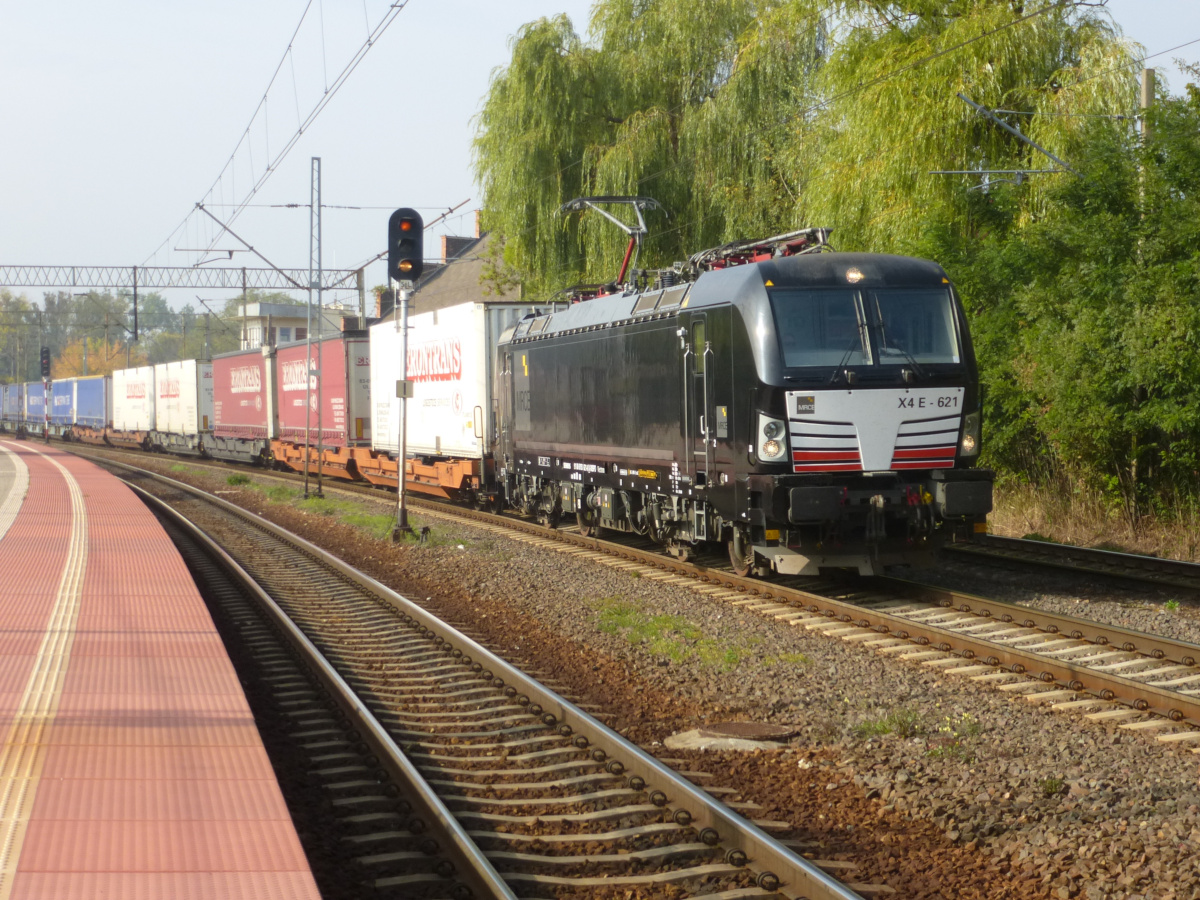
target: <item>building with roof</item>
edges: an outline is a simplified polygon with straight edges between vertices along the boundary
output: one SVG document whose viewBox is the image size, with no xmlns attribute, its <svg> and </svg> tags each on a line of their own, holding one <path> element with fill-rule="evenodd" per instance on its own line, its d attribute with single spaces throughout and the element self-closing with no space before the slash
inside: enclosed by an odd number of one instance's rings
<svg viewBox="0 0 1200 900">
<path fill-rule="evenodd" d="M 492 252 L 491 234 L 479 232 L 477 216 L 475 237 L 441 236 L 440 258 L 433 262 L 426 262 L 425 269 L 410 300 L 409 314 L 422 313 L 470 302 L 490 304 L 520 302 L 522 294 L 519 285 L 499 293 L 483 283 L 485 266 Z M 375 313 L 378 318 L 388 319 L 392 316 L 391 298 L 386 294 L 378 299 Z"/>
<path fill-rule="evenodd" d="M 261 347 L 264 343 L 278 344 L 307 339 L 310 324 L 307 305 L 301 304 L 287 304 L 251 301 L 240 307 L 241 349 L 251 349 Z M 316 319 L 318 309 L 314 303 L 312 328 L 314 338 L 318 333 L 328 335 L 342 331 L 342 318 L 358 316 L 357 304 L 353 308 L 334 305 L 325 306 L 319 329 Z"/>
</svg>

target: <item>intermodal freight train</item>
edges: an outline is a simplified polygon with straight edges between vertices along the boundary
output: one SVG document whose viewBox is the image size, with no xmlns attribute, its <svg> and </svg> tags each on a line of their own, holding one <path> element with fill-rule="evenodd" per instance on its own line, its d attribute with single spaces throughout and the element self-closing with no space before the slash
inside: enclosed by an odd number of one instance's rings
<svg viewBox="0 0 1200 900">
<path fill-rule="evenodd" d="M 981 445 L 978 377 L 967 324 L 953 285 L 936 263 L 907 257 L 827 251 L 822 230 L 810 229 L 762 241 L 737 243 L 698 255 L 681 267 L 657 273 L 647 290 L 617 284 L 573 294 L 553 306 L 472 303 L 413 315 L 408 324 L 407 489 L 490 508 L 513 507 L 552 525 L 571 515 L 585 534 L 604 529 L 645 535 L 679 557 L 722 543 L 738 572 L 814 574 L 823 568 L 849 568 L 868 575 L 886 565 L 919 562 L 946 539 L 968 539 L 985 529 L 992 502 L 992 473 L 975 465 Z M 399 469 L 400 331 L 392 318 L 315 343 L 311 379 L 307 348 L 298 343 L 116 372 L 111 378 L 69 379 L 52 383 L 50 432 L 63 437 L 253 462 L 395 487 Z M 3 387 L 3 426 L 41 434 L 46 425 L 44 386 L 34 383 Z"/>
</svg>

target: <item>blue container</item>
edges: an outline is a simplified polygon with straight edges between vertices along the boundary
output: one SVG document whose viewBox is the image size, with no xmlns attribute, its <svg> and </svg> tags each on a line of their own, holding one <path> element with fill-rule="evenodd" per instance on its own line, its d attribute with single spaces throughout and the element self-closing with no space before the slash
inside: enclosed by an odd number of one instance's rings
<svg viewBox="0 0 1200 900">
<path fill-rule="evenodd" d="M 111 379 L 107 376 L 93 376 L 74 379 L 75 385 L 75 413 L 74 424 L 95 429 L 104 429 L 110 425 L 111 415 Z"/>
<path fill-rule="evenodd" d="M 51 391 L 51 424 L 58 426 L 68 426 L 74 423 L 74 408 L 75 378 L 53 381 Z"/>
<path fill-rule="evenodd" d="M 15 383 L 3 385 L 2 402 L 2 410 L 0 414 L 5 422 L 16 423 L 23 421 L 24 403 L 24 384 Z"/>
<path fill-rule="evenodd" d="M 25 407 L 24 420 L 26 424 L 39 427 L 45 424 L 44 386 L 43 382 L 31 382 L 25 384 Z"/>
</svg>

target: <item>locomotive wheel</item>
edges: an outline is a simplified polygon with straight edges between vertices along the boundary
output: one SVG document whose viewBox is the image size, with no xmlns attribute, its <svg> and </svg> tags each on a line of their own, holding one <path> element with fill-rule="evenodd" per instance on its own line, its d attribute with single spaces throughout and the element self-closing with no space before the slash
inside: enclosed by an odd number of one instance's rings
<svg viewBox="0 0 1200 900">
<path fill-rule="evenodd" d="M 729 558 L 734 573 L 741 577 L 749 576 L 755 570 L 755 553 L 744 531 L 735 528 L 731 536 L 726 541 Z"/>
<path fill-rule="evenodd" d="M 576 512 L 577 523 L 580 533 L 585 537 L 597 536 L 600 530 L 595 511 L 589 508 L 582 508 Z"/>
</svg>

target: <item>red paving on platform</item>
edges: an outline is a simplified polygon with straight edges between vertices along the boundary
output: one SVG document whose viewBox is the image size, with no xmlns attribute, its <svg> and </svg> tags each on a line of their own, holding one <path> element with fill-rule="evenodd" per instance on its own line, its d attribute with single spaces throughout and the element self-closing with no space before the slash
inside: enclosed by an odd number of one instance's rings
<svg viewBox="0 0 1200 900">
<path fill-rule="evenodd" d="M 153 515 L 122 483 L 90 463 L 48 446 L 0 440 L 0 786 L 0 898 L 194 900 L 320 897 L 236 675 L 184 563 Z"/>
</svg>

